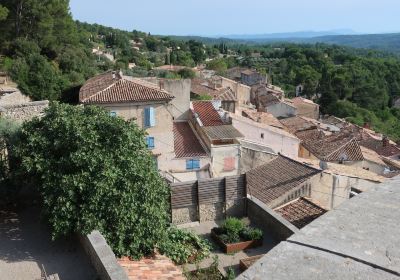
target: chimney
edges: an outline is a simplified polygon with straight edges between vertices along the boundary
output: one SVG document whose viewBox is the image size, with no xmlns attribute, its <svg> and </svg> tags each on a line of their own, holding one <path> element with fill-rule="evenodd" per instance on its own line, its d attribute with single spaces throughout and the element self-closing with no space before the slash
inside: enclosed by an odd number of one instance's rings
<svg viewBox="0 0 400 280">
<path fill-rule="evenodd" d="M 112 78 L 115 79 L 116 79 L 116 71 L 112 71 Z"/>
<path fill-rule="evenodd" d="M 383 135 L 382 141 L 383 147 L 385 147 L 389 146 L 390 143 L 388 142 L 390 142 L 388 137 L 385 135 L 384 137 Z"/>
<path fill-rule="evenodd" d="M 159 80 L 159 86 L 160 90 L 163 90 L 164 88 L 164 81 L 163 80 Z"/>
</svg>

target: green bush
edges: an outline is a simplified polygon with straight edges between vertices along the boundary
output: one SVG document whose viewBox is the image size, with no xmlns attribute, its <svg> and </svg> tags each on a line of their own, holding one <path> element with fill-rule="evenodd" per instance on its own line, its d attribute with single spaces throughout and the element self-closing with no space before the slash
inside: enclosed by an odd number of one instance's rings
<svg viewBox="0 0 400 280">
<path fill-rule="evenodd" d="M 245 227 L 245 225 L 243 221 L 237 218 L 232 217 L 227 219 L 226 219 L 222 227 L 226 232 L 229 235 L 239 235 L 239 234 Z"/>
<path fill-rule="evenodd" d="M 257 228 L 247 227 L 241 231 L 240 235 L 243 239 L 248 240 L 258 240 L 262 239 L 263 235 L 263 231 Z"/>
<path fill-rule="evenodd" d="M 239 243 L 237 242 L 243 241 L 258 240 L 262 239 L 263 235 L 262 230 L 255 228 L 250 227 L 245 225 L 243 221 L 237 218 L 228 218 L 221 227 L 217 228 L 213 228 L 213 232 L 218 235 L 221 240 L 226 244 Z"/>
<path fill-rule="evenodd" d="M 177 264 L 181 264 L 189 262 L 196 262 L 200 261 L 209 256 L 211 249 L 211 244 L 206 240 L 200 237 L 196 234 L 191 232 L 172 227 L 168 229 L 165 239 L 158 244 L 158 248 L 161 254 L 164 254 Z"/>
</svg>

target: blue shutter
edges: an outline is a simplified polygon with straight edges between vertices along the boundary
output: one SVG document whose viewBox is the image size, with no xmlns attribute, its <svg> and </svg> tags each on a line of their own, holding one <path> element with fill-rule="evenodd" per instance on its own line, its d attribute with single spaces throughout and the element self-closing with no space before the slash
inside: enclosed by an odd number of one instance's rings
<svg viewBox="0 0 400 280">
<path fill-rule="evenodd" d="M 192 170 L 193 168 L 193 161 L 191 160 L 186 160 L 186 170 Z"/>
<path fill-rule="evenodd" d="M 149 125 L 150 127 L 154 127 L 156 123 L 155 118 L 155 111 L 153 107 L 150 107 L 149 110 Z"/>
<path fill-rule="evenodd" d="M 148 149 L 154 149 L 155 147 L 154 137 L 146 137 L 146 144 Z"/>
<path fill-rule="evenodd" d="M 200 160 L 192 160 L 193 164 L 193 169 L 200 169 Z"/>
<path fill-rule="evenodd" d="M 150 108 L 145 108 L 144 113 L 144 125 L 145 127 L 149 127 L 150 125 Z"/>
</svg>

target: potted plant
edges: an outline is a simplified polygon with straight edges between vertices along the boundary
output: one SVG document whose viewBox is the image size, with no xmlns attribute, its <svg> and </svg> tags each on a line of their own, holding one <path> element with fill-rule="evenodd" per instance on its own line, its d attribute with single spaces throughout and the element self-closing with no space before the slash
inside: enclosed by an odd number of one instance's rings
<svg viewBox="0 0 400 280">
<path fill-rule="evenodd" d="M 246 226 L 242 220 L 235 218 L 228 218 L 221 227 L 211 229 L 211 235 L 218 245 L 223 249 L 225 253 L 233 253 L 245 249 L 257 247 L 262 245 L 263 233 L 260 229 Z"/>
</svg>

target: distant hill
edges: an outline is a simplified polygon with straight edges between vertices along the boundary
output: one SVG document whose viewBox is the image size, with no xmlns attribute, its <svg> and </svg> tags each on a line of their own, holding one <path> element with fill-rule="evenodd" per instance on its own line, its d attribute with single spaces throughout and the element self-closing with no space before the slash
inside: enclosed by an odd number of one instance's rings
<svg viewBox="0 0 400 280">
<path fill-rule="evenodd" d="M 274 39 L 299 38 L 311 38 L 324 36 L 337 35 L 356 35 L 357 33 L 352 30 L 340 29 L 342 30 L 320 31 L 311 31 L 289 32 L 281 33 L 261 34 L 257 34 L 229 35 L 217 36 L 219 37 L 231 39 L 248 40 L 259 40 Z"/>
<path fill-rule="evenodd" d="M 299 42 L 313 43 L 320 42 L 330 44 L 334 44 L 352 47 L 359 48 L 367 48 L 381 50 L 395 53 L 400 54 L 400 33 L 392 33 L 390 34 L 378 34 L 356 35 L 348 35 L 326 36 L 316 37 L 303 40 Z"/>
<path fill-rule="evenodd" d="M 357 48 L 374 49 L 393 53 L 400 54 L 400 33 L 380 34 L 350 35 L 334 35 L 312 36 L 311 35 L 315 35 L 319 32 L 296 32 L 292 33 L 282 33 L 258 35 L 228 35 L 225 37 L 218 38 L 194 36 L 170 36 L 179 40 L 188 40 L 193 39 L 208 44 L 213 44 L 222 42 L 234 44 L 257 44 L 289 42 L 292 43 L 311 43 L 309 44 L 320 43 L 333 44 Z"/>
</svg>

